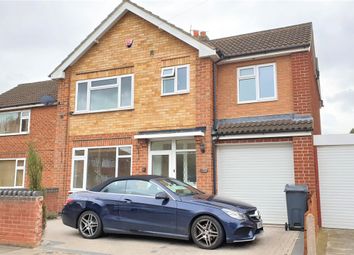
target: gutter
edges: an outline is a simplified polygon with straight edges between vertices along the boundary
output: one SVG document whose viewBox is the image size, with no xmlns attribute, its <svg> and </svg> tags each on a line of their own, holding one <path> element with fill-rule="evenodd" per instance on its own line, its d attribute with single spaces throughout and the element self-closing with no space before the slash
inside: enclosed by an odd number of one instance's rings
<svg viewBox="0 0 354 255">
<path fill-rule="evenodd" d="M 223 56 L 220 56 L 220 59 L 213 63 L 213 109 L 213 125 L 211 133 L 212 133 L 212 137 L 214 134 L 216 129 L 217 111 L 216 103 L 217 99 L 216 95 L 217 87 L 217 80 L 216 82 L 217 75 L 217 71 L 216 71 L 218 63 L 223 60 Z M 216 140 L 212 139 L 213 167 L 213 194 L 216 194 L 217 189 L 216 188 L 216 144 L 217 138 Z"/>
<path fill-rule="evenodd" d="M 23 109 L 34 108 L 48 106 L 52 106 L 57 105 L 57 103 L 51 104 L 50 105 L 42 104 L 41 103 L 39 104 L 28 105 L 18 106 L 3 108 L 2 109 L 1 107 L 0 112 L 6 111 L 17 110 Z"/>
</svg>

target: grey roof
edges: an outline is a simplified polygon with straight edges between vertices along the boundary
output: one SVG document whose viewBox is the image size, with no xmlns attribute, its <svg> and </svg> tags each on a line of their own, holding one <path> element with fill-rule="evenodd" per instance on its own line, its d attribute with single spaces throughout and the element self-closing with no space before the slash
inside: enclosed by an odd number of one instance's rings
<svg viewBox="0 0 354 255">
<path fill-rule="evenodd" d="M 305 23 L 296 25 L 279 28 L 268 30 L 245 34 L 210 40 L 208 43 L 221 51 L 225 58 L 237 57 L 257 54 L 275 52 L 273 51 L 287 50 L 299 48 L 305 48 L 310 46 L 312 41 L 312 23 Z"/>
<path fill-rule="evenodd" d="M 217 121 L 217 135 L 232 135 L 247 134 L 264 133 L 287 132 L 309 131 L 313 131 L 313 120 L 312 116 L 308 115 L 288 114 L 283 114 L 279 115 L 262 116 L 254 117 L 247 117 L 232 119 L 225 119 Z"/>
<path fill-rule="evenodd" d="M 44 81 L 22 84 L 18 85 L 15 87 L 7 91 L 0 95 L 0 108 L 14 107 L 17 106 L 31 105 L 40 103 L 41 97 L 46 96 L 50 96 L 57 100 L 57 82 L 50 80 L 46 80 L 48 81 Z"/>
</svg>

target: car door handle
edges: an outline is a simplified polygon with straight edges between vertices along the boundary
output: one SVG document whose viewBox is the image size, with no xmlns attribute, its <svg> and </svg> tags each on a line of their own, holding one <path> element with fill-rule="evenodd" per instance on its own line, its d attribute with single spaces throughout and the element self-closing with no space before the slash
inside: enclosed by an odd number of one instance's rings
<svg viewBox="0 0 354 255">
<path fill-rule="evenodd" d="M 124 199 L 125 204 L 126 203 L 130 203 L 129 204 L 133 201 L 130 199 Z"/>
</svg>

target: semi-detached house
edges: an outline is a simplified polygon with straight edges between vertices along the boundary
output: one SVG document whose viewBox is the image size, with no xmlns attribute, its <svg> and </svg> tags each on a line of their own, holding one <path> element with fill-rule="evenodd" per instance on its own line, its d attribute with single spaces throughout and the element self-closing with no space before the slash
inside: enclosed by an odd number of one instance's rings
<svg viewBox="0 0 354 255">
<path fill-rule="evenodd" d="M 153 174 L 173 177 L 184 181 L 208 193 L 216 193 L 247 201 L 260 207 L 266 223 L 283 223 L 287 220 L 284 187 L 288 183 L 306 183 L 312 193 L 318 191 L 318 178 L 316 162 L 316 151 L 313 145 L 313 134 L 321 134 L 319 110 L 322 104 L 319 85 L 319 73 L 315 54 L 312 25 L 308 23 L 253 33 L 211 40 L 203 33 L 195 32 L 191 35 L 130 1 L 123 1 L 49 76 L 58 83 L 58 91 L 53 173 L 60 192 L 60 204 L 64 201 L 68 192 L 89 189 L 110 177 L 141 174 Z"/>
</svg>

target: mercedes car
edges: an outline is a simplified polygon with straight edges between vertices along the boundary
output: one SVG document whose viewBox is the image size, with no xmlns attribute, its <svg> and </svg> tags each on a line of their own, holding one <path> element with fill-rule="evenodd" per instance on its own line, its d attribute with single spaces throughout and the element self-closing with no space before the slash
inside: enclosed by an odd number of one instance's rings
<svg viewBox="0 0 354 255">
<path fill-rule="evenodd" d="M 99 237 L 104 233 L 144 235 L 188 240 L 192 240 L 196 245 L 205 249 L 214 249 L 225 243 L 245 242 L 255 240 L 257 234 L 263 230 L 262 220 L 259 212 L 256 207 L 243 202 L 207 194 L 179 180 L 159 176 L 145 175 L 113 178 L 108 180 L 89 191 L 83 191 L 72 193 L 68 198 L 62 212 L 62 220 L 65 225 L 78 229 L 83 238 L 93 239 Z"/>
</svg>

